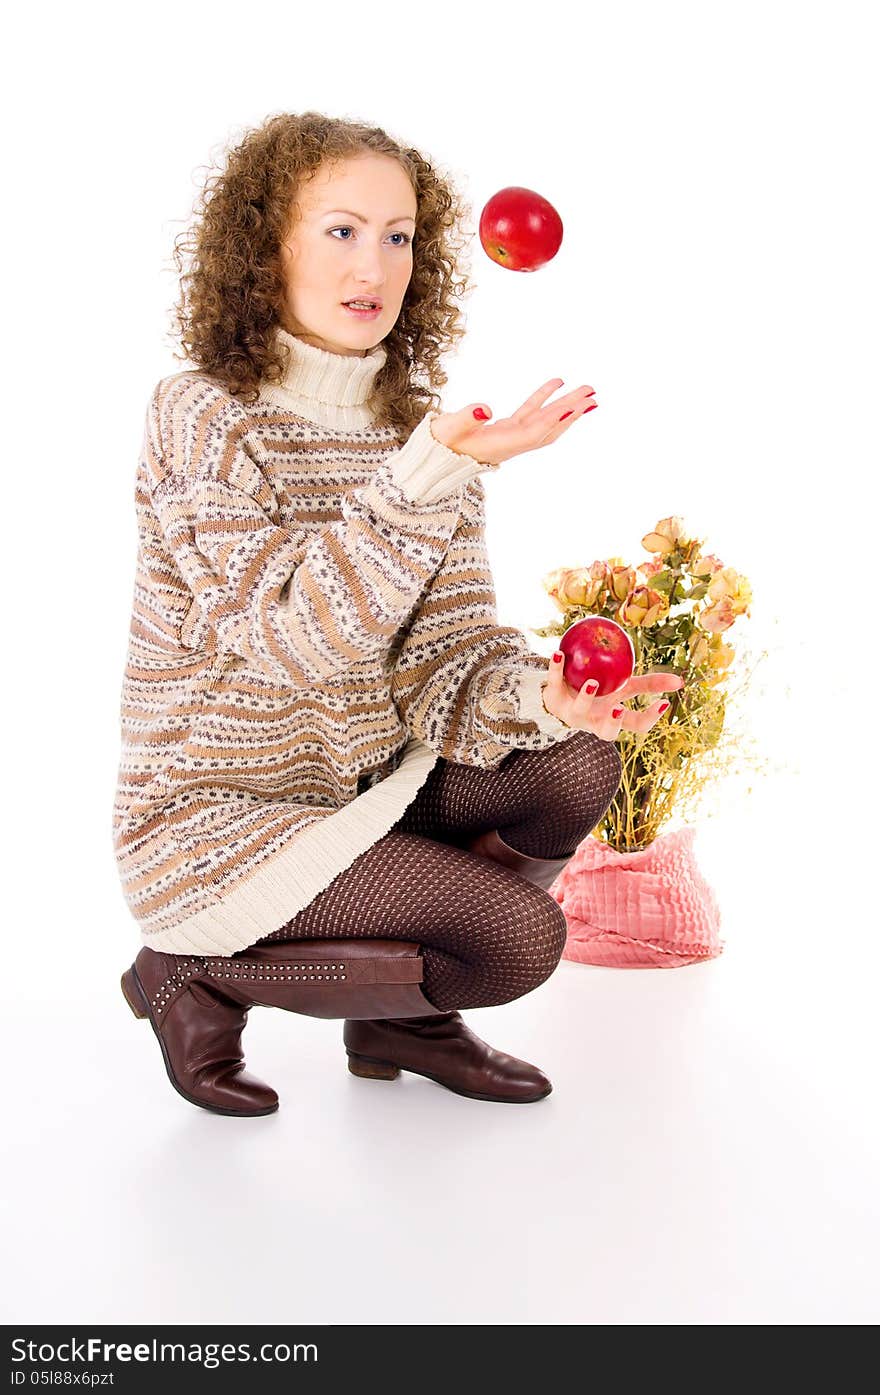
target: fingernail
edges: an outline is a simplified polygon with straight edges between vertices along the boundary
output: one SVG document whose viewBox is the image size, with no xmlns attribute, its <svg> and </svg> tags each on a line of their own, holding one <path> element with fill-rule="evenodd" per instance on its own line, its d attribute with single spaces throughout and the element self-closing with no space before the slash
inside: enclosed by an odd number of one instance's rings
<svg viewBox="0 0 880 1395">
<path fill-rule="evenodd" d="M 473 417 L 479 420 L 489 420 L 489 415 L 481 406 L 473 410 Z"/>
<path fill-rule="evenodd" d="M 599 685 L 597 680 L 589 680 L 586 684 L 586 689 L 590 694 L 594 694 L 597 690 Z"/>
<path fill-rule="evenodd" d="M 558 653 L 554 653 L 553 658 L 554 662 L 558 663 L 562 662 L 563 656 L 562 654 L 557 652 Z"/>
<path fill-rule="evenodd" d="M 598 404 L 593 404 L 584 410 L 583 414 L 587 414 L 587 412 L 597 409 Z"/>
<path fill-rule="evenodd" d="M 660 716 L 668 709 L 670 705 L 668 701 L 666 701 L 660 704 L 659 711 Z"/>
<path fill-rule="evenodd" d="M 617 707 L 612 710 L 612 718 L 616 719 L 620 717 L 623 711 L 623 707 Z"/>
<path fill-rule="evenodd" d="M 559 422 L 563 421 L 572 414 L 573 409 L 568 411 L 559 418 Z"/>
</svg>

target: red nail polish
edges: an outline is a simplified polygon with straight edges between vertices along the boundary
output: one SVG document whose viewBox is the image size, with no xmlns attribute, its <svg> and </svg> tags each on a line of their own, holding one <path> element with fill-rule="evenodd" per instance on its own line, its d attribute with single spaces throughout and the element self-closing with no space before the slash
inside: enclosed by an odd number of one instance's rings
<svg viewBox="0 0 880 1395">
<path fill-rule="evenodd" d="M 669 707 L 670 705 L 667 700 L 660 705 L 659 710 L 659 714 L 663 714 Z"/>
<path fill-rule="evenodd" d="M 562 662 L 563 656 L 561 653 L 554 653 L 553 658 L 554 662 L 558 663 Z"/>
<path fill-rule="evenodd" d="M 489 418 L 488 414 L 480 407 L 473 410 L 473 417 L 479 420 L 488 420 Z"/>
<path fill-rule="evenodd" d="M 623 709 L 621 706 L 612 710 L 612 719 L 618 719 L 622 715 Z"/>
<path fill-rule="evenodd" d="M 563 421 L 572 414 L 573 409 L 568 411 L 559 418 L 559 422 Z"/>
<path fill-rule="evenodd" d="M 584 414 L 597 408 L 598 404 L 593 404 L 584 410 Z"/>
</svg>

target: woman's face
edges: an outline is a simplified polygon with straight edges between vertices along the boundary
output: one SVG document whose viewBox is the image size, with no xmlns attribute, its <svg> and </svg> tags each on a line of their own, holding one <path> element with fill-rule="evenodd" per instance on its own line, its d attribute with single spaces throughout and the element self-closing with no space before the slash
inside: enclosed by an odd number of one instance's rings
<svg viewBox="0 0 880 1395">
<path fill-rule="evenodd" d="M 334 353 L 363 356 L 384 339 L 396 322 L 413 269 L 412 239 L 417 211 L 416 195 L 404 169 L 391 157 L 369 153 L 350 158 L 333 167 L 322 166 L 301 190 L 295 206 L 300 215 L 281 247 L 285 289 L 285 312 L 282 322 L 286 331 L 314 346 Z M 342 303 L 355 298 L 382 300 L 380 314 L 374 319 L 362 319 L 349 312 Z"/>
</svg>

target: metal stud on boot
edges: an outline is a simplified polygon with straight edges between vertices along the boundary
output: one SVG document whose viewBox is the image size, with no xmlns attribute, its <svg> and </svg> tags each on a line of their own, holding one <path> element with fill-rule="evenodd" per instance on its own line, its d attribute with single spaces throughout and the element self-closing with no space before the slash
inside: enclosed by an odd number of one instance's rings
<svg viewBox="0 0 880 1395">
<path fill-rule="evenodd" d="M 518 851 L 504 842 L 496 829 L 477 835 L 464 845 L 466 850 L 479 854 L 508 867 L 526 880 L 548 890 L 569 862 L 574 853 L 553 859 L 536 858 Z"/>
<path fill-rule="evenodd" d="M 271 941 L 257 944 L 227 957 L 201 958 L 202 971 L 211 977 L 225 994 L 247 1005 L 260 1004 L 315 1017 L 364 1019 L 434 1015 L 437 1011 L 420 990 L 424 971 L 421 945 L 416 942 L 378 939 L 321 939 L 294 941 Z"/>
</svg>

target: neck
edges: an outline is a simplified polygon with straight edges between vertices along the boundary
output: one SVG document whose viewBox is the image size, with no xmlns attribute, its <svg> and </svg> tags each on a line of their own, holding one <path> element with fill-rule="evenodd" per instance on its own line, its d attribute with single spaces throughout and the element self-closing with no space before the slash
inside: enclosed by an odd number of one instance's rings
<svg viewBox="0 0 880 1395">
<path fill-rule="evenodd" d="M 262 383 L 260 390 L 260 400 L 285 409 L 315 423 L 342 430 L 359 430 L 374 424 L 375 419 L 368 402 L 377 375 L 387 359 L 387 352 L 381 344 L 361 354 L 337 354 L 316 346 L 276 325 L 275 333 L 277 342 L 288 355 L 280 384 Z"/>
<path fill-rule="evenodd" d="M 325 346 L 319 341 L 316 341 L 316 337 L 307 335 L 290 335 L 296 338 L 302 343 L 321 349 Z M 346 357 L 366 357 L 372 350 L 366 349 L 364 350 L 353 350 L 347 353 L 342 353 L 341 356 Z"/>
</svg>

